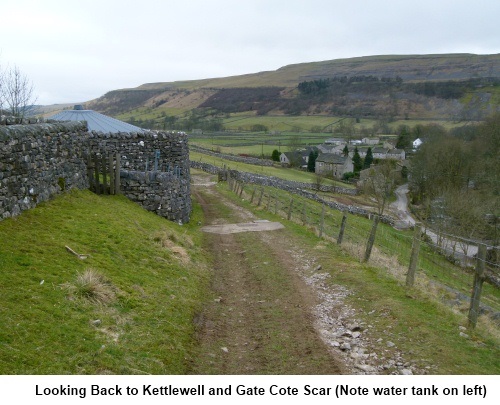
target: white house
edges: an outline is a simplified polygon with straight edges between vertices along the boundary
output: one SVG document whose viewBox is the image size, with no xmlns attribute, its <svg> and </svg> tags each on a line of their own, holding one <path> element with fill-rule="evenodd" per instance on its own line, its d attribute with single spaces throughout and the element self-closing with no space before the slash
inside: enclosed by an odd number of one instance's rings
<svg viewBox="0 0 500 405">
<path fill-rule="evenodd" d="M 417 139 L 413 141 L 413 149 L 417 149 L 422 145 L 423 141 L 419 138 L 417 138 Z"/>
</svg>

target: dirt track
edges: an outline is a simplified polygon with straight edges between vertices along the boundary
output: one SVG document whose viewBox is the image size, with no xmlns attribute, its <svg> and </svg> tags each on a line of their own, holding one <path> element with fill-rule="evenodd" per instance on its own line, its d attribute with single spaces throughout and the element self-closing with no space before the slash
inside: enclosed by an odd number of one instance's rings
<svg viewBox="0 0 500 405">
<path fill-rule="evenodd" d="M 211 287 L 213 296 L 207 298 L 205 309 L 197 319 L 199 346 L 198 356 L 192 363 L 192 374 L 334 374 L 349 373 L 342 361 L 328 345 L 321 339 L 312 310 L 318 303 L 317 296 L 298 273 L 308 268 L 313 264 L 296 253 L 300 250 L 284 237 L 283 230 L 268 230 L 261 232 L 228 233 L 224 234 L 206 233 L 206 248 L 214 257 Z M 258 220 L 251 213 L 223 198 L 213 186 L 193 186 L 193 195 L 202 206 L 208 225 L 248 222 Z"/>
</svg>

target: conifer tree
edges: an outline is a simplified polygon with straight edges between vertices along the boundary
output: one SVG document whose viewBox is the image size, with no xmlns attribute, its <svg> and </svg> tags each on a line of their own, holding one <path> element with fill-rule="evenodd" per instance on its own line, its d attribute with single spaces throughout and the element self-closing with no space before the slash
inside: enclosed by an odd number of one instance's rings
<svg viewBox="0 0 500 405">
<path fill-rule="evenodd" d="M 313 151 L 311 151 L 308 158 L 307 171 L 310 172 L 315 172 L 315 164 L 317 156 L 317 154 Z"/>
<path fill-rule="evenodd" d="M 365 169 L 370 168 L 370 167 L 373 162 L 373 155 L 371 147 L 367 149 L 367 151 L 363 164 L 363 169 Z"/>
<path fill-rule="evenodd" d="M 355 147 L 353 158 L 353 168 L 355 175 L 359 175 L 359 173 L 362 169 L 363 167 L 363 163 L 358 151 L 357 147 Z"/>
</svg>

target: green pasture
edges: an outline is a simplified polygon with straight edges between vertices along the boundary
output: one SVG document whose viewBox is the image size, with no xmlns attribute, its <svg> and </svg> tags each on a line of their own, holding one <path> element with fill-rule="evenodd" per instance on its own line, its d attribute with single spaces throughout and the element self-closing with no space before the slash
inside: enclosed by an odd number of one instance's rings
<svg viewBox="0 0 500 405">
<path fill-rule="evenodd" d="M 232 161 L 196 152 L 190 151 L 190 160 L 210 164 L 219 167 L 226 167 L 235 170 L 280 178 L 286 180 L 309 183 L 316 183 L 316 174 L 296 169 L 285 168 L 278 165 L 274 166 L 260 166 L 244 163 Z M 335 185 L 348 188 L 354 188 L 351 185 L 325 178 L 322 184 L 329 185 Z"/>
</svg>

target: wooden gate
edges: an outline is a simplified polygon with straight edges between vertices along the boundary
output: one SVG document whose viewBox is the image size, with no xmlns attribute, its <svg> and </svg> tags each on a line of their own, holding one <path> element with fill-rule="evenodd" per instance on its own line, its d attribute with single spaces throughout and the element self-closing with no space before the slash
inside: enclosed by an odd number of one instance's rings
<svg viewBox="0 0 500 405">
<path fill-rule="evenodd" d="M 113 157 L 113 155 L 106 156 L 103 154 L 89 154 L 87 160 L 87 173 L 89 180 L 90 190 L 97 194 L 111 195 L 120 194 L 120 154 L 116 153 Z"/>
</svg>

